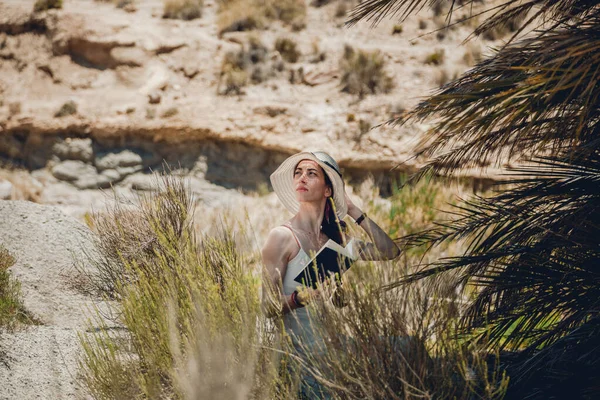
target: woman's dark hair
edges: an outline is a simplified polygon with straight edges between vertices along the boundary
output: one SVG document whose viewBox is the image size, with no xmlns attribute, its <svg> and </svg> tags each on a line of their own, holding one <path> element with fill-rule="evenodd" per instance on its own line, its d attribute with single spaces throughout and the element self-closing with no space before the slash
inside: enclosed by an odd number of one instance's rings
<svg viewBox="0 0 600 400">
<path fill-rule="evenodd" d="M 340 220 L 334 210 L 333 187 L 331 180 L 326 173 L 324 173 L 326 185 L 331 189 L 332 195 L 328 197 L 325 206 L 325 212 L 323 217 L 321 230 L 331 239 L 340 245 L 345 246 L 345 236 L 347 225 L 344 221 Z"/>
</svg>

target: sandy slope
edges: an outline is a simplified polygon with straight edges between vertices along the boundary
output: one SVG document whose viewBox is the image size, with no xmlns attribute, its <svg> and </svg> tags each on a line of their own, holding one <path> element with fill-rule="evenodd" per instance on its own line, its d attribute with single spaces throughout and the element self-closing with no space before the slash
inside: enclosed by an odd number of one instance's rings
<svg viewBox="0 0 600 400">
<path fill-rule="evenodd" d="M 77 355 L 79 351 L 77 332 L 85 329 L 86 319 L 85 312 L 88 307 L 98 304 L 98 300 L 83 294 L 77 280 L 78 274 L 74 267 L 75 260 L 84 260 L 82 248 L 92 249 L 89 229 L 78 221 L 55 208 L 22 201 L 2 201 L 0 205 L 0 241 L 16 259 L 16 263 L 10 270 L 21 283 L 25 306 L 43 325 L 31 326 L 12 333 L 2 333 L 0 337 L 0 347 L 7 353 L 6 364 L 0 364 L 0 399 L 57 399 L 80 398 L 84 395 L 77 383 Z"/>
</svg>

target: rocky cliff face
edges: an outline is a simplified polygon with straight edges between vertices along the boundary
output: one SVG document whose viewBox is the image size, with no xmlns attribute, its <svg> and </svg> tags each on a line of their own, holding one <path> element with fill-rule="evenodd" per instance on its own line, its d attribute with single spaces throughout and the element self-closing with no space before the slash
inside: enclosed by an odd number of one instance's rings
<svg viewBox="0 0 600 400">
<path fill-rule="evenodd" d="M 65 0 L 63 9 L 32 14 L 34 0 L 4 0 L 0 2 L 0 158 L 35 172 L 31 177 L 33 189 L 23 190 L 12 175 L 4 176 L 13 183 L 12 198 L 27 198 L 54 204 L 61 202 L 85 203 L 81 190 L 118 186 L 133 190 L 150 170 L 162 169 L 164 159 L 173 169 L 212 185 L 253 190 L 268 182 L 268 175 L 285 156 L 306 148 L 329 150 L 352 179 L 362 179 L 368 172 L 377 176 L 383 187 L 389 184 L 391 167 L 400 166 L 397 171 L 413 170 L 425 161 L 411 157 L 425 127 L 415 123 L 401 127 L 381 126 L 371 127 L 403 112 L 435 87 L 470 66 L 481 51 L 477 41 L 461 47 L 467 29 L 455 28 L 428 34 L 444 24 L 428 10 L 399 26 L 392 20 L 382 22 L 376 29 L 364 24 L 346 29 L 337 2 L 317 2 L 308 6 L 303 30 L 295 31 L 277 22 L 255 32 L 218 33 L 217 3 L 206 0 L 202 17 L 191 21 L 162 19 L 162 0 L 145 0 L 123 10 L 110 2 Z M 392 89 L 389 93 L 360 96 L 342 92 L 340 61 L 348 44 L 357 49 L 382 52 L 385 73 L 391 78 Z M 250 78 L 256 83 L 232 92 L 225 90 L 226 54 L 248 49 L 249 37 L 259 38 L 261 53 Z M 283 57 L 274 44 L 280 38 L 292 39 L 298 48 L 298 58 Z"/>
</svg>

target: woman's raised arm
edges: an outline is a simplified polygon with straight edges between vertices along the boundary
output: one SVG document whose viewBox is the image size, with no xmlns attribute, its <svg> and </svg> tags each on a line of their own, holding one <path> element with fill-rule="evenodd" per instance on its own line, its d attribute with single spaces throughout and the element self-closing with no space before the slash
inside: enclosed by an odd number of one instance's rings
<svg viewBox="0 0 600 400">
<path fill-rule="evenodd" d="M 361 259 L 374 261 L 381 260 L 389 260 L 394 259 L 399 256 L 401 252 L 399 248 L 384 230 L 379 227 L 376 223 L 367 217 L 352 201 L 346 192 L 345 200 L 348 206 L 348 215 L 360 224 L 358 225 L 364 229 L 367 234 L 373 243 L 368 243 L 359 241 Z"/>
</svg>

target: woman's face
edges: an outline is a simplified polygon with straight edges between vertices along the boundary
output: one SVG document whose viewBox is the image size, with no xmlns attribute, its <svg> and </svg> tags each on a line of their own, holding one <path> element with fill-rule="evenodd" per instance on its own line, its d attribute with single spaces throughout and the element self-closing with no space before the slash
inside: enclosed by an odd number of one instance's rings
<svg viewBox="0 0 600 400">
<path fill-rule="evenodd" d="M 332 195 L 332 189 L 326 184 L 325 177 L 325 173 L 321 167 L 315 161 L 309 160 L 301 160 L 295 168 L 293 181 L 297 199 L 301 202 L 312 202 L 319 201 Z"/>
</svg>

